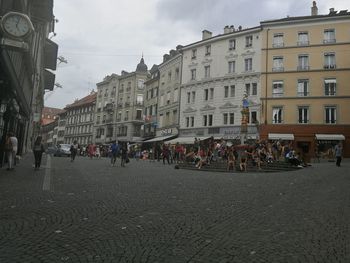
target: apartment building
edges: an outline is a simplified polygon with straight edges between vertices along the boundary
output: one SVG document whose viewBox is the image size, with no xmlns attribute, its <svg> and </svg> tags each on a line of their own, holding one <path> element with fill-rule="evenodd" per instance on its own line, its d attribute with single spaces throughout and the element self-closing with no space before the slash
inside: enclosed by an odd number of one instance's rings
<svg viewBox="0 0 350 263">
<path fill-rule="evenodd" d="M 163 140 L 175 136 L 179 134 L 179 122 L 180 100 L 181 71 L 182 61 L 182 55 L 179 51 L 182 46 L 178 46 L 176 50 L 172 50 L 167 54 L 163 55 L 163 62 L 159 66 L 160 81 L 159 92 L 158 98 L 159 96 L 158 112 L 157 116 L 158 124 L 157 128 L 156 135 L 160 140 Z"/>
<path fill-rule="evenodd" d="M 86 145 L 92 142 L 94 122 L 94 117 L 96 102 L 97 93 L 93 90 L 89 95 L 81 99 L 77 100 L 73 103 L 65 107 L 66 113 L 66 121 L 64 137 L 64 141 L 68 144 L 72 144 L 76 140 L 79 145 Z"/>
<path fill-rule="evenodd" d="M 260 27 L 244 29 L 226 26 L 223 34 L 213 37 L 211 32 L 204 30 L 201 41 L 182 47 L 182 73 L 179 120 L 180 128 L 180 137 L 213 137 L 239 140 L 241 131 L 242 107 L 242 100 L 247 94 L 250 108 L 247 138 L 245 140 L 258 138 L 257 125 L 260 115 L 260 84 L 261 50 Z"/>
<path fill-rule="evenodd" d="M 159 80 L 159 72 L 158 65 L 154 65 L 150 70 L 150 79 L 145 82 L 145 90 L 144 113 L 144 120 L 143 139 L 153 139 L 156 135 L 157 122 L 158 102 Z"/>
<path fill-rule="evenodd" d="M 63 144 L 64 142 L 64 138 L 66 122 L 66 111 L 63 111 L 58 114 L 58 123 L 57 127 L 54 128 L 57 129 L 57 139 L 55 143 L 56 144 Z"/>
<path fill-rule="evenodd" d="M 116 124 L 117 126 L 117 140 L 126 141 L 134 142 L 142 140 L 142 132 L 141 130 L 144 123 L 143 116 L 144 110 L 145 82 L 148 78 L 148 68 L 142 57 L 140 62 L 137 66 L 136 71 L 130 73 L 122 71 L 119 81 L 117 108 Z"/>
<path fill-rule="evenodd" d="M 117 94 L 117 89 L 119 85 L 119 75 L 114 74 L 105 77 L 102 82 L 97 83 L 97 93 L 95 113 L 95 118 L 93 138 L 93 143 L 100 144 L 105 144 L 110 142 L 116 139 L 116 133 L 117 129 L 116 124 L 116 110 Z"/>
<path fill-rule="evenodd" d="M 316 151 L 326 152 L 332 146 L 339 141 L 343 141 L 345 148 L 345 156 L 350 156 L 350 90 L 349 86 L 350 80 L 350 13 L 345 10 L 338 12 L 333 9 L 327 15 L 319 15 L 315 1 L 313 3 L 311 16 L 291 17 L 261 22 L 262 30 L 261 38 L 262 42 L 262 76 L 261 80 L 262 102 L 262 116 L 260 128 L 262 139 L 278 139 L 294 141 L 294 147 L 308 160 L 315 155 Z"/>
</svg>

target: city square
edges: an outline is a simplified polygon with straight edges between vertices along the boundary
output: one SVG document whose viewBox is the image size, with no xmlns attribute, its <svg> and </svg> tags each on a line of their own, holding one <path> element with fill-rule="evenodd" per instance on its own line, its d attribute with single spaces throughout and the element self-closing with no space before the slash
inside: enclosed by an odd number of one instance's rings
<svg viewBox="0 0 350 263">
<path fill-rule="evenodd" d="M 133 160 L 125 167 L 120 167 L 119 160 L 115 168 L 111 166 L 108 158 L 94 159 L 79 157 L 72 163 L 69 158 L 45 156 L 40 171 L 32 169 L 33 157 L 28 154 L 13 171 L 0 170 L 0 262 L 350 262 L 349 229 L 350 210 L 349 177 L 350 163 L 346 159 L 341 167 L 336 167 L 334 162 L 321 162 L 297 171 L 270 173 L 222 173 L 176 169 L 171 165 L 143 160 Z"/>
</svg>

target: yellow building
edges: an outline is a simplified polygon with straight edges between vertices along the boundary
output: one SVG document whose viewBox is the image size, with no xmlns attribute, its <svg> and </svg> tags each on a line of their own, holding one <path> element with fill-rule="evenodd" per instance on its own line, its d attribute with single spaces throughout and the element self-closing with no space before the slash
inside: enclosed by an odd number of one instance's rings
<svg viewBox="0 0 350 263">
<path fill-rule="evenodd" d="M 262 30 L 262 68 L 261 91 L 262 109 L 260 131 L 261 138 L 273 140 L 279 139 L 292 141 L 295 148 L 308 160 L 318 153 L 325 157 L 327 151 L 339 141 L 343 142 L 345 156 L 350 157 L 350 30 L 350 13 L 345 10 L 337 12 L 331 9 L 328 15 L 318 15 L 316 3 L 313 2 L 311 16 L 291 17 L 261 22 Z"/>
</svg>

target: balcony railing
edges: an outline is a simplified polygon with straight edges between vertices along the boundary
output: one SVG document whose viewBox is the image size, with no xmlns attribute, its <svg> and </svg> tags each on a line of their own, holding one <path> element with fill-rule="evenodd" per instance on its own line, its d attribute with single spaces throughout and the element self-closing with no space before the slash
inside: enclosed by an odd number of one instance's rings
<svg viewBox="0 0 350 263">
<path fill-rule="evenodd" d="M 332 64 L 328 65 L 324 65 L 324 69 L 336 69 L 336 65 L 335 64 Z"/>
<path fill-rule="evenodd" d="M 297 66 L 297 71 L 306 71 L 310 70 L 310 66 Z"/>
<path fill-rule="evenodd" d="M 284 43 L 274 43 L 273 42 L 272 47 L 277 48 L 279 48 L 284 47 Z"/>
<path fill-rule="evenodd" d="M 324 38 L 323 43 L 326 44 L 336 43 L 336 39 L 334 38 L 330 39 L 325 39 Z"/>
<path fill-rule="evenodd" d="M 274 72 L 283 72 L 284 71 L 284 67 L 273 67 L 272 70 Z"/>
<path fill-rule="evenodd" d="M 298 41 L 297 44 L 299 46 L 308 46 L 309 45 L 309 41 Z"/>
</svg>

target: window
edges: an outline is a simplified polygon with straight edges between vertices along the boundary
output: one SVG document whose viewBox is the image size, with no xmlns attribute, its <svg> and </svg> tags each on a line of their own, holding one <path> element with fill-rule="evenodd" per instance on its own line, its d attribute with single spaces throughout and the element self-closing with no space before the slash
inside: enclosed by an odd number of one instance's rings
<svg viewBox="0 0 350 263">
<path fill-rule="evenodd" d="M 173 110 L 173 124 L 176 124 L 178 120 L 177 111 L 178 110 Z"/>
<path fill-rule="evenodd" d="M 245 86 L 245 95 L 246 93 L 249 97 L 250 93 L 250 83 L 246 83 Z"/>
<path fill-rule="evenodd" d="M 136 104 L 139 105 L 143 105 L 143 95 L 141 94 L 137 94 L 136 100 Z"/>
<path fill-rule="evenodd" d="M 129 118 L 129 112 L 128 109 L 125 113 L 125 117 L 124 119 L 126 122 Z"/>
<path fill-rule="evenodd" d="M 235 50 L 236 46 L 236 40 L 234 39 L 230 39 L 229 42 L 229 50 Z"/>
<path fill-rule="evenodd" d="M 335 53 L 325 53 L 324 56 L 324 68 L 327 69 L 335 69 L 336 67 L 335 57 Z"/>
<path fill-rule="evenodd" d="M 283 111 L 282 107 L 274 107 L 272 111 L 273 116 L 271 117 L 273 117 L 272 122 L 273 124 L 277 124 L 282 123 L 282 117 Z"/>
<path fill-rule="evenodd" d="M 209 98 L 209 90 L 208 89 L 204 89 L 204 99 L 206 102 Z"/>
<path fill-rule="evenodd" d="M 245 41 L 245 47 L 252 47 L 253 37 L 254 36 L 246 36 Z"/>
<path fill-rule="evenodd" d="M 252 94 L 250 95 L 255 96 L 257 95 L 257 83 L 252 83 Z"/>
<path fill-rule="evenodd" d="M 234 73 L 235 71 L 235 61 L 229 61 L 228 64 L 228 73 Z"/>
<path fill-rule="evenodd" d="M 192 91 L 192 103 L 196 102 L 195 101 L 196 92 L 194 91 Z"/>
<path fill-rule="evenodd" d="M 142 79 L 138 79 L 138 84 L 137 85 L 138 89 L 144 89 L 144 80 Z M 128 82 L 128 90 L 132 89 L 131 88 L 131 84 L 132 83 Z"/>
<path fill-rule="evenodd" d="M 228 124 L 228 113 L 223 113 L 223 124 L 226 125 Z"/>
<path fill-rule="evenodd" d="M 278 57 L 273 57 L 273 66 L 272 71 L 284 71 L 284 67 L 283 58 L 282 56 L 276 56 Z"/>
<path fill-rule="evenodd" d="M 137 109 L 136 112 L 136 119 L 138 120 L 142 120 L 142 109 Z"/>
<path fill-rule="evenodd" d="M 211 114 L 207 115 L 204 115 L 203 118 L 203 126 L 212 126 L 213 122 L 213 115 Z"/>
<path fill-rule="evenodd" d="M 235 97 L 235 85 L 231 85 L 230 88 L 230 97 Z"/>
<path fill-rule="evenodd" d="M 194 127 L 194 117 L 192 115 L 191 120 L 191 127 Z"/>
<path fill-rule="evenodd" d="M 189 127 L 190 125 L 190 117 L 186 117 L 186 127 Z"/>
<path fill-rule="evenodd" d="M 335 33 L 335 29 L 325 29 L 324 32 L 324 39 L 323 41 L 325 44 L 330 43 L 334 43 L 336 42 Z"/>
<path fill-rule="evenodd" d="M 192 51 L 192 58 L 191 56 L 192 59 L 196 59 L 197 51 L 198 50 L 194 49 Z"/>
<path fill-rule="evenodd" d="M 297 41 L 298 46 L 302 46 L 309 45 L 309 37 L 308 32 L 298 32 L 298 43 Z"/>
<path fill-rule="evenodd" d="M 187 92 L 187 103 L 190 103 L 191 101 L 191 93 L 189 92 Z"/>
<path fill-rule="evenodd" d="M 228 98 L 229 94 L 229 87 L 228 86 L 224 86 L 224 98 Z"/>
<path fill-rule="evenodd" d="M 210 66 L 209 65 L 204 67 L 205 73 L 205 78 L 209 78 L 210 76 Z"/>
<path fill-rule="evenodd" d="M 284 46 L 283 35 L 284 37 L 283 33 L 276 33 L 275 35 L 274 33 L 273 40 L 273 47 L 282 47 Z"/>
<path fill-rule="evenodd" d="M 336 94 L 336 79 L 325 79 L 324 82 L 325 92 L 325 96 L 335 96 Z"/>
<path fill-rule="evenodd" d="M 160 106 L 164 106 L 164 95 L 161 95 L 160 98 Z"/>
<path fill-rule="evenodd" d="M 191 80 L 196 80 L 196 69 L 191 69 Z"/>
<path fill-rule="evenodd" d="M 256 111 L 252 111 L 250 115 L 251 115 L 251 116 L 250 120 L 252 124 L 256 124 L 257 122 L 257 112 Z"/>
<path fill-rule="evenodd" d="M 298 65 L 297 70 L 309 70 L 309 56 L 307 55 L 299 55 L 298 58 Z"/>
<path fill-rule="evenodd" d="M 299 107 L 298 108 L 298 123 L 302 124 L 309 123 L 309 107 L 303 106 Z"/>
<path fill-rule="evenodd" d="M 309 94 L 309 80 L 305 79 L 300 79 L 302 80 L 298 80 L 297 95 L 300 97 L 308 96 Z"/>
<path fill-rule="evenodd" d="M 335 124 L 336 122 L 336 107 L 334 106 L 326 106 L 325 109 L 325 123 L 328 124 Z"/>
<path fill-rule="evenodd" d="M 209 91 L 209 99 L 212 100 L 213 100 L 214 94 L 214 88 L 210 88 Z"/>
<path fill-rule="evenodd" d="M 284 93 L 284 85 L 283 81 L 273 81 L 273 85 L 272 96 L 275 97 L 282 97 Z"/>
<path fill-rule="evenodd" d="M 168 91 L 166 97 L 166 104 L 170 104 L 170 97 L 171 93 L 172 92 Z"/>
<path fill-rule="evenodd" d="M 230 113 L 229 116 L 229 124 L 234 124 L 234 113 Z"/>
<path fill-rule="evenodd" d="M 252 58 L 247 58 L 249 59 L 245 59 L 245 71 L 252 71 Z"/>
<path fill-rule="evenodd" d="M 179 68 L 176 68 L 175 71 L 175 79 L 178 80 L 179 78 Z"/>
<path fill-rule="evenodd" d="M 207 45 L 205 48 L 205 55 L 208 56 L 211 54 L 211 45 Z"/>
</svg>

